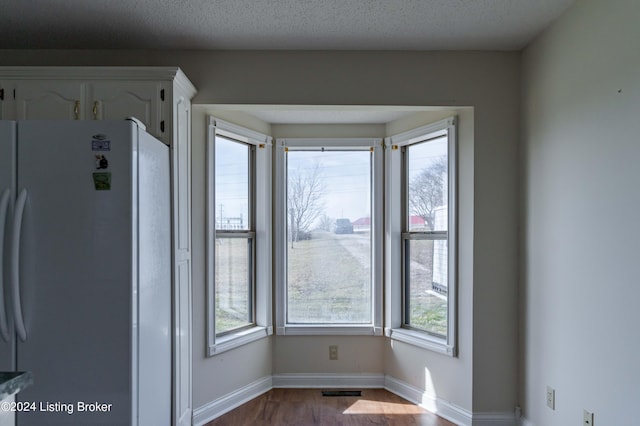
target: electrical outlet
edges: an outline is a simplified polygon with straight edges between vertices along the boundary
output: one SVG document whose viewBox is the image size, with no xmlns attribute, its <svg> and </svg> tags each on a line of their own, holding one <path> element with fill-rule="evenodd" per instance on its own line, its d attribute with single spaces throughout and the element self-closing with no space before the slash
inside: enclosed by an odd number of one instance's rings
<svg viewBox="0 0 640 426">
<path fill-rule="evenodd" d="M 594 426 L 594 414 L 586 410 L 584 410 L 583 413 L 583 426 Z"/>
<path fill-rule="evenodd" d="M 555 389 L 554 389 L 547 385 L 546 398 L 547 405 L 550 409 L 555 410 Z"/>
<path fill-rule="evenodd" d="M 338 346 L 336 345 L 332 345 L 330 346 L 329 347 L 329 359 L 332 360 L 338 360 Z"/>
</svg>

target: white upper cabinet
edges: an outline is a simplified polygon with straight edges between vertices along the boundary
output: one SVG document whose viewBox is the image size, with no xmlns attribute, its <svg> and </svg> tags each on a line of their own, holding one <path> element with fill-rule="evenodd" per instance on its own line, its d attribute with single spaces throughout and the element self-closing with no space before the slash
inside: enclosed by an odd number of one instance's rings
<svg viewBox="0 0 640 426">
<path fill-rule="evenodd" d="M 14 82 L 12 95 L 14 108 L 13 109 L 15 120 L 48 119 L 75 120 L 85 118 L 85 112 L 83 106 L 84 85 L 75 82 L 61 81 L 45 81 L 19 80 Z"/>
<path fill-rule="evenodd" d="M 130 117 L 134 117 L 144 123 L 149 133 L 161 138 L 164 131 L 162 116 L 164 104 L 164 95 L 161 82 L 155 81 L 148 82 L 134 81 L 106 81 L 87 84 L 87 99 L 86 106 L 89 110 L 88 118 L 99 120 L 118 119 Z"/>
<path fill-rule="evenodd" d="M 145 124 L 148 132 L 170 145 L 176 135 L 173 131 L 176 106 L 175 100 L 181 98 L 186 99 L 189 104 L 196 90 L 179 68 L 162 67 L 0 67 L 0 119 L 23 120 L 39 119 L 88 120 L 120 119 L 134 117 Z"/>
</svg>

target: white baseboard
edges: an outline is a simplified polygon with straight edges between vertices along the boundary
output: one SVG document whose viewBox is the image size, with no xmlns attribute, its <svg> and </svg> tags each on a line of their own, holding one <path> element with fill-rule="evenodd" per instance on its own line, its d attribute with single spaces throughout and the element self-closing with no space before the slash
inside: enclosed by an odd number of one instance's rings
<svg viewBox="0 0 640 426">
<path fill-rule="evenodd" d="M 272 377 L 268 376 L 260 379 L 233 392 L 211 402 L 194 410 L 193 415 L 193 426 L 201 426 L 214 419 L 251 400 L 272 389 Z"/>
<path fill-rule="evenodd" d="M 354 374 L 350 375 L 334 374 L 277 374 L 273 376 L 273 388 L 383 388 L 385 380 L 384 375 L 379 374 Z"/>
<path fill-rule="evenodd" d="M 385 376 L 385 388 L 390 391 L 430 411 L 460 426 L 517 426 L 514 414 L 510 413 L 473 413 L 448 401 L 442 399 L 421 389 L 402 381 L 389 376 Z"/>
<path fill-rule="evenodd" d="M 447 401 L 445 401 L 414 386 L 389 376 L 385 376 L 385 389 L 438 415 L 460 426 L 472 426 L 472 413 Z"/>
<path fill-rule="evenodd" d="M 473 413 L 450 402 L 441 399 L 421 389 L 402 381 L 389 376 L 374 374 L 353 374 L 349 375 L 335 374 L 275 374 L 258 380 L 233 392 L 196 409 L 193 414 L 193 426 L 201 426 L 214 419 L 274 388 L 383 388 L 438 415 L 460 426 L 516 426 L 517 422 L 513 413 Z M 521 426 L 532 426 L 525 419 Z"/>
<path fill-rule="evenodd" d="M 514 414 L 510 413 L 492 412 L 487 413 L 473 413 L 473 426 L 517 426 L 518 422 Z"/>
</svg>

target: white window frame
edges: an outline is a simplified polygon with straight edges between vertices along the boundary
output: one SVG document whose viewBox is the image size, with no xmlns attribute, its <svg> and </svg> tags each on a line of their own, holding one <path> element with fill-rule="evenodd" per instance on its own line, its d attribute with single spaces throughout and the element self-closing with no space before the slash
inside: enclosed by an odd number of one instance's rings
<svg viewBox="0 0 640 426">
<path fill-rule="evenodd" d="M 457 356 L 457 181 L 457 156 L 456 117 L 452 117 L 402 133 L 385 139 L 385 239 L 385 335 L 393 339 L 452 356 Z M 403 272 L 403 241 L 402 236 L 403 216 L 406 212 L 403 202 L 405 165 L 403 164 L 402 147 L 443 135 L 448 136 L 448 269 L 448 302 L 447 335 L 444 339 L 424 331 L 413 329 L 403 328 L 404 316 L 403 291 L 404 281 Z"/>
<path fill-rule="evenodd" d="M 209 116 L 208 124 L 206 168 L 207 172 L 206 189 L 206 260 L 207 274 L 206 278 L 207 292 L 207 355 L 212 356 L 273 334 L 272 319 L 272 297 L 271 293 L 272 279 L 272 250 L 271 227 L 272 193 L 271 188 L 272 138 L 261 133 Z M 254 164 L 255 183 L 252 187 L 254 193 L 255 231 L 255 290 L 252 303 L 255 314 L 255 326 L 217 336 L 215 330 L 215 272 L 214 267 L 215 247 L 215 141 L 217 135 L 256 146 Z"/>
<path fill-rule="evenodd" d="M 276 310 L 276 335 L 382 335 L 383 281 L 383 172 L 384 160 L 382 139 L 358 138 L 325 139 L 321 138 L 288 138 L 276 140 L 276 195 L 274 212 L 275 216 L 274 236 L 275 246 Z M 286 262 L 287 250 L 286 237 L 287 228 L 286 199 L 286 153 L 289 148 L 295 148 L 300 149 L 324 148 L 331 149 L 369 149 L 373 152 L 372 173 L 372 218 L 371 222 L 372 240 L 372 266 L 372 303 L 371 324 L 287 324 L 287 300 L 286 296 L 287 286 Z"/>
</svg>

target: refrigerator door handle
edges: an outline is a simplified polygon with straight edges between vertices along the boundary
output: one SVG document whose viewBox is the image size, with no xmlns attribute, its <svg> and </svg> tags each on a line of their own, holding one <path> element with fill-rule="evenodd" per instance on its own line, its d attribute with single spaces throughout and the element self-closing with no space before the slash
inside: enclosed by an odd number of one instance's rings
<svg viewBox="0 0 640 426">
<path fill-rule="evenodd" d="M 0 334 L 5 342 L 9 341 L 10 337 L 7 318 L 6 315 L 4 281 L 4 254 L 3 252 L 4 248 L 5 228 L 11 192 L 8 188 L 3 193 L 0 199 Z"/>
<path fill-rule="evenodd" d="M 16 331 L 20 339 L 24 342 L 27 338 L 27 334 L 22 313 L 19 276 L 21 228 L 24 210 L 27 199 L 27 189 L 22 189 L 17 200 L 15 209 L 11 249 L 11 273 L 13 304 L 13 309 Z"/>
</svg>

